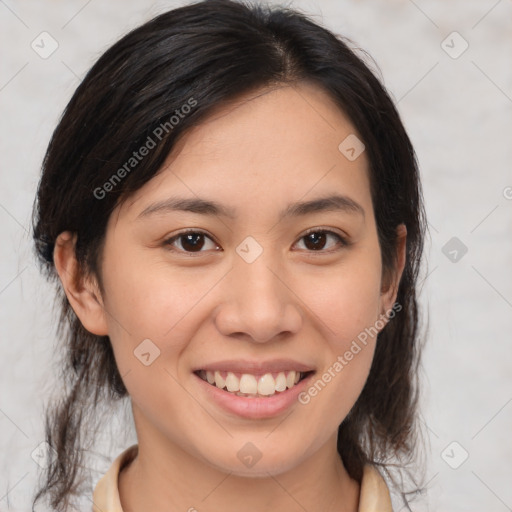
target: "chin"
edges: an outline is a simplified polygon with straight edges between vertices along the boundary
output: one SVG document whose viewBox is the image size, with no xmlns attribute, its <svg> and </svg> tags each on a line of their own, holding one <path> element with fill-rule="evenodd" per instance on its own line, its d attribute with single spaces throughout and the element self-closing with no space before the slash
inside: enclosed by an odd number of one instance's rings
<svg viewBox="0 0 512 512">
<path fill-rule="evenodd" d="M 237 476 L 242 477 L 262 478 L 269 477 L 269 475 L 276 476 L 291 470 L 300 464 L 304 455 L 302 450 L 304 445 L 302 441 L 300 446 L 295 447 L 283 440 L 280 444 L 282 448 L 285 444 L 285 450 L 279 450 L 277 443 L 253 442 L 244 440 L 242 443 L 236 443 L 236 449 L 232 443 L 220 454 L 208 454 L 207 462 L 217 470 Z M 205 458 L 205 452 L 201 453 Z"/>
</svg>

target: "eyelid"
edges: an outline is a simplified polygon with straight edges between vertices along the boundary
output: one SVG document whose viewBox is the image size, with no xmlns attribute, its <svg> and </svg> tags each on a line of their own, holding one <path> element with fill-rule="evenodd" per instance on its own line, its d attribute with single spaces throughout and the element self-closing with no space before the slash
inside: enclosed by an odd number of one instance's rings
<svg viewBox="0 0 512 512">
<path fill-rule="evenodd" d="M 348 247 L 351 243 L 348 236 L 346 234 L 342 234 L 333 228 L 327 227 L 318 226 L 309 229 L 298 237 L 297 243 L 298 242 L 311 233 L 323 233 L 328 235 L 332 235 L 338 238 L 341 246 L 333 249 L 328 250 L 310 251 L 305 251 L 309 254 L 315 255 L 328 254 L 338 251 L 345 247 Z"/>
<path fill-rule="evenodd" d="M 311 228 L 310 228 L 299 237 L 299 239 L 311 233 L 318 233 L 316 232 L 332 234 L 339 236 L 344 242 L 345 243 L 349 243 L 348 239 L 348 235 L 340 233 L 334 228 L 323 226 L 325 227 L 319 226 Z"/>
<path fill-rule="evenodd" d="M 164 245 L 169 247 L 169 249 L 173 252 L 181 254 L 185 254 L 189 256 L 198 256 L 207 251 L 199 251 L 195 253 L 187 251 L 180 250 L 172 247 L 172 243 L 173 243 L 182 236 L 192 233 L 193 234 L 203 234 L 207 238 L 209 238 L 212 242 L 218 246 L 221 246 L 215 239 L 215 238 L 205 231 L 199 228 L 187 228 L 172 235 L 172 236 L 164 238 Z"/>
</svg>

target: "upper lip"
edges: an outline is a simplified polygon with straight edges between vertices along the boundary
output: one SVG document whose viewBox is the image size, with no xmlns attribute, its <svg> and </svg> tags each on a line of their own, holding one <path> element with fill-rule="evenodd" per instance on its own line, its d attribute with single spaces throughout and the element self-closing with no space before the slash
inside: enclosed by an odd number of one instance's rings
<svg viewBox="0 0 512 512">
<path fill-rule="evenodd" d="M 196 368 L 194 371 L 204 370 L 209 371 L 215 371 L 241 373 L 255 374 L 276 373 L 284 371 L 290 371 L 309 372 L 315 370 L 311 366 L 292 359 L 276 359 L 264 361 L 244 360 L 225 360 L 207 363 Z"/>
</svg>

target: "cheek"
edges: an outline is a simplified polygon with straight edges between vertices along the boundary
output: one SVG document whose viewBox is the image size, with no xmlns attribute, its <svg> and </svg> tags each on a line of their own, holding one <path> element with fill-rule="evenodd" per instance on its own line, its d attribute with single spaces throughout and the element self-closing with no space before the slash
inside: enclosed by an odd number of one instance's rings
<svg viewBox="0 0 512 512">
<path fill-rule="evenodd" d="M 372 258 L 352 258 L 358 262 L 345 262 L 337 268 L 321 273 L 317 273 L 309 278 L 300 277 L 297 283 L 302 283 L 300 295 L 305 298 L 305 303 L 322 325 L 326 338 L 334 345 L 341 349 L 347 342 L 355 337 L 363 330 L 373 324 L 379 316 L 381 304 L 380 283 L 380 265 Z"/>
<path fill-rule="evenodd" d="M 318 328 L 322 331 L 325 342 L 322 362 L 323 366 L 300 400 L 312 416 L 321 416 L 326 418 L 324 427 L 328 430 L 337 427 L 344 419 L 360 395 L 369 373 L 374 355 L 377 331 L 375 327 L 380 317 L 380 265 L 375 256 L 357 258 L 336 270 L 323 276 L 318 275 L 310 283 L 315 282 L 314 289 L 309 288 L 307 299 L 307 307 L 315 313 L 312 317 L 317 319 Z M 326 410 L 332 411 L 329 415 L 324 414 Z"/>
<path fill-rule="evenodd" d="M 173 266 L 166 257 L 165 249 L 148 249 L 139 247 L 125 233 L 113 235 L 105 249 L 106 256 L 103 263 L 104 284 L 108 293 L 106 305 L 119 324 L 134 336 L 161 339 L 165 334 L 170 332 L 195 304 L 199 301 L 201 293 L 210 281 L 214 284 L 214 277 L 205 273 L 201 276 L 201 270 L 192 266 Z M 114 329 L 116 329 L 116 322 L 111 322 Z"/>
<path fill-rule="evenodd" d="M 180 403 L 186 403 L 187 395 L 175 379 L 180 373 L 178 365 L 181 355 L 187 348 L 200 322 L 198 316 L 202 297 L 207 289 L 212 288 L 218 279 L 211 275 L 199 278 L 195 270 L 170 272 L 169 267 L 163 267 L 161 263 L 156 264 L 118 257 L 116 265 L 104 264 L 104 284 L 109 296 L 105 303 L 108 312 L 109 332 L 118 368 L 130 396 L 148 414 L 154 414 L 155 423 L 161 420 L 158 412 L 164 410 L 171 416 L 178 415 L 181 409 Z"/>
<path fill-rule="evenodd" d="M 172 365 L 194 336 L 194 331 L 200 327 L 201 320 L 198 316 L 201 312 L 202 301 L 222 278 L 222 272 L 207 270 L 203 271 L 197 267 L 184 267 L 173 269 L 164 261 L 156 262 L 146 259 L 142 255 L 138 257 L 112 252 L 110 258 L 105 260 L 103 265 L 104 283 L 107 294 L 105 301 L 109 327 L 109 332 L 121 376 L 132 370 L 140 371 L 140 362 L 135 357 L 143 341 L 149 339 L 151 343 L 145 342 L 151 354 L 164 355 L 170 370 L 175 370 Z M 154 360 L 160 364 L 164 358 Z"/>
</svg>

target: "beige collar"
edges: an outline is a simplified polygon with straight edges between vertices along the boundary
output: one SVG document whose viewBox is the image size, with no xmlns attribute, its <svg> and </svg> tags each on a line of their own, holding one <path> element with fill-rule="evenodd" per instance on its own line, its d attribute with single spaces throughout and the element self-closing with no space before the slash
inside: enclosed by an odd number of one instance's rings
<svg viewBox="0 0 512 512">
<path fill-rule="evenodd" d="M 93 497 L 93 512 L 123 512 L 121 506 L 118 488 L 118 477 L 122 468 L 130 462 L 136 456 L 138 449 L 138 445 L 136 444 L 130 447 L 120 454 L 114 461 L 109 469 L 105 474 L 98 482 L 94 490 Z M 383 478 L 373 465 L 367 464 L 364 468 L 363 476 L 361 484 L 361 488 L 358 512 L 393 512 L 388 488 Z"/>
</svg>

